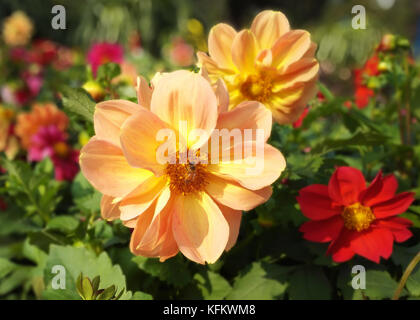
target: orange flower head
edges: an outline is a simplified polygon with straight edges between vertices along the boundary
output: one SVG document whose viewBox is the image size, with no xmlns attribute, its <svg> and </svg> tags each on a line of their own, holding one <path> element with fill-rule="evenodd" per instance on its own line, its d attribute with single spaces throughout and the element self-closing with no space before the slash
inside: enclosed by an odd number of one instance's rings
<svg viewBox="0 0 420 320">
<path fill-rule="evenodd" d="M 231 111 L 226 111 L 228 102 L 222 85 L 213 87 L 204 75 L 183 71 L 156 75 L 151 82 L 151 87 L 141 76 L 138 81 L 138 104 L 122 100 L 110 100 L 97 104 L 94 116 L 95 135 L 81 150 L 80 163 L 82 172 L 89 182 L 102 193 L 101 212 L 104 218 L 110 220 L 120 218 L 127 227 L 134 228 L 129 247 L 134 254 L 150 257 L 158 257 L 163 261 L 175 255 L 180 251 L 189 259 L 198 263 L 214 263 L 225 250 L 229 250 L 235 243 L 239 232 L 242 210 L 247 211 L 268 200 L 272 193 L 271 185 L 285 168 L 285 160 L 281 153 L 267 143 L 271 131 L 272 119 L 271 112 L 258 102 L 246 102 Z M 214 136 L 220 132 L 234 132 L 240 133 L 238 140 L 229 136 L 227 141 L 234 140 L 234 145 L 222 145 L 223 136 Z M 259 172 L 252 174 L 249 170 L 259 161 L 262 165 Z M 252 153 L 239 152 L 238 158 L 236 152 L 246 150 L 249 146 Z M 260 148 L 264 151 L 260 154 L 252 151 Z M 247 129 L 252 130 L 250 135 L 245 134 Z"/>
<path fill-rule="evenodd" d="M 209 56 L 201 51 L 197 54 L 200 66 L 206 68 L 212 80 L 223 79 L 227 86 L 230 98 L 229 110 L 245 101 L 259 101 L 272 111 L 274 119 L 281 124 L 292 123 L 298 119 L 308 101 L 315 96 L 319 65 L 315 57 L 316 45 L 311 41 L 309 32 L 302 30 L 291 30 L 287 19 L 283 13 L 267 10 L 258 14 L 253 21 L 250 29 L 245 29 L 238 32 L 228 25 L 222 23 L 215 26 L 211 29 L 208 40 Z"/>
<path fill-rule="evenodd" d="M 15 130 L 16 135 L 20 138 L 23 148 L 27 149 L 29 148 L 32 136 L 38 132 L 40 128 L 52 125 L 56 126 L 60 130 L 64 132 L 67 129 L 69 120 L 66 114 L 58 109 L 54 104 L 50 103 L 43 104 L 35 104 L 32 108 L 31 112 L 27 113 L 22 113 L 18 115 Z"/>
</svg>

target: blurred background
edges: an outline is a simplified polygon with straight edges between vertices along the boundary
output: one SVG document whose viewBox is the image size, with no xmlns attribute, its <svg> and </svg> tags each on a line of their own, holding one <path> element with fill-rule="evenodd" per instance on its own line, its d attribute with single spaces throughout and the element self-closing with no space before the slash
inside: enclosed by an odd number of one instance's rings
<svg viewBox="0 0 420 320">
<path fill-rule="evenodd" d="M 16 10 L 22 10 L 34 21 L 35 27 L 34 37 L 50 39 L 64 45 L 86 49 L 94 42 L 116 42 L 124 46 L 126 50 L 138 49 L 154 58 L 171 58 L 171 49 L 179 47 L 177 60 L 188 60 L 193 53 L 186 44 L 195 49 L 206 50 L 206 37 L 211 26 L 220 22 L 228 22 L 237 28 L 248 27 L 256 13 L 266 8 L 282 10 L 289 19 L 293 28 L 301 28 L 309 30 L 313 35 L 314 40 L 319 44 L 318 57 L 322 64 L 323 76 L 333 83 L 349 80 L 351 74 L 350 70 L 359 64 L 364 62 L 380 39 L 382 34 L 389 32 L 404 35 L 414 42 L 417 48 L 416 54 L 420 52 L 420 0 L 359 0 L 355 1 L 341 0 L 219 0 L 87 0 L 80 1 L 70 0 L 55 1 L 49 0 L 1 0 L 0 5 L 0 21 Z M 61 4 L 66 8 L 67 20 L 67 30 L 53 30 L 50 23 L 52 16 L 51 9 L 54 4 Z M 351 9 L 356 4 L 364 5 L 367 13 L 367 30 L 352 30 L 351 25 L 352 16 Z"/>
</svg>

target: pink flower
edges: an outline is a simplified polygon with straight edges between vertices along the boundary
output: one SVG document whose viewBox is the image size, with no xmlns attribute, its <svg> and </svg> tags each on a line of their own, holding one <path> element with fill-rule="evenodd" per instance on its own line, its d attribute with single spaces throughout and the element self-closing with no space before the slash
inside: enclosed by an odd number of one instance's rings
<svg viewBox="0 0 420 320">
<path fill-rule="evenodd" d="M 28 153 L 28 157 L 30 161 L 40 161 L 46 157 L 52 157 L 55 153 L 55 147 L 56 145 L 65 141 L 67 137 L 66 134 L 59 129 L 54 125 L 50 125 L 45 127 L 41 127 L 36 134 L 32 136 L 31 141 L 30 147 Z"/>
<path fill-rule="evenodd" d="M 192 46 L 187 43 L 184 39 L 180 37 L 176 37 L 172 42 L 172 47 L 170 53 L 170 58 L 173 64 L 183 67 L 188 66 L 194 63 L 194 50 Z"/>
<path fill-rule="evenodd" d="M 113 44 L 103 42 L 105 43 L 97 43 L 93 45 L 90 49 L 88 53 L 87 59 L 92 68 L 93 73 L 96 77 L 97 68 L 101 65 L 109 62 L 120 63 L 123 61 L 123 48 L 118 44 Z"/>
</svg>

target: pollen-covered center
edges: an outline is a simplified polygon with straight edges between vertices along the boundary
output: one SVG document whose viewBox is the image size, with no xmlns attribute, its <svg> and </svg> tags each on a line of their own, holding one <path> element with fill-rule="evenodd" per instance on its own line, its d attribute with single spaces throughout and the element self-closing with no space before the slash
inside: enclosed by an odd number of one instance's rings
<svg viewBox="0 0 420 320">
<path fill-rule="evenodd" d="M 342 214 L 341 214 L 344 220 L 344 225 L 347 229 L 351 230 L 362 231 L 369 228 L 370 224 L 376 219 L 370 208 L 362 205 L 358 202 L 344 208 Z"/>
<path fill-rule="evenodd" d="M 262 73 L 258 75 L 249 75 L 246 79 L 241 85 L 240 90 L 243 96 L 250 100 L 254 100 L 256 101 L 263 102 L 267 101 L 272 94 L 272 88 L 273 86 L 271 77 L 268 74 Z"/>
<path fill-rule="evenodd" d="M 166 165 L 165 173 L 169 178 L 169 183 L 171 191 L 180 194 L 185 195 L 198 192 L 203 191 L 207 183 L 207 164 L 196 161 L 192 161 L 188 160 L 180 162 L 179 156 L 177 156 L 176 163 Z"/>
</svg>

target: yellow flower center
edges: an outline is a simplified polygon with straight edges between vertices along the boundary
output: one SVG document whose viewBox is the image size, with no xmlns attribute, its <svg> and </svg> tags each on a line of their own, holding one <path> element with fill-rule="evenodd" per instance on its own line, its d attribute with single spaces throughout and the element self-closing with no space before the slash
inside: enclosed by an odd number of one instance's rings
<svg viewBox="0 0 420 320">
<path fill-rule="evenodd" d="M 369 228 L 370 224 L 376 219 L 370 208 L 363 206 L 358 202 L 346 207 L 341 214 L 344 220 L 344 225 L 347 229 L 351 230 L 362 231 Z"/>
<path fill-rule="evenodd" d="M 53 145 L 55 146 L 53 147 L 56 154 L 62 158 L 64 158 L 68 155 L 69 151 L 69 148 L 65 142 L 59 142 Z"/>
<path fill-rule="evenodd" d="M 240 90 L 243 96 L 249 100 L 253 100 L 261 102 L 267 101 L 272 94 L 272 86 L 273 86 L 271 77 L 264 73 L 257 75 L 249 75 L 243 84 L 241 85 Z"/>
<path fill-rule="evenodd" d="M 179 158 L 178 153 L 176 163 L 172 164 L 167 164 L 165 171 L 166 175 L 168 176 L 170 181 L 169 183 L 171 191 L 180 194 L 185 195 L 199 192 L 203 191 L 207 183 L 207 164 L 198 162 L 197 163 L 191 162 L 188 160 L 184 163 L 180 163 Z"/>
</svg>

